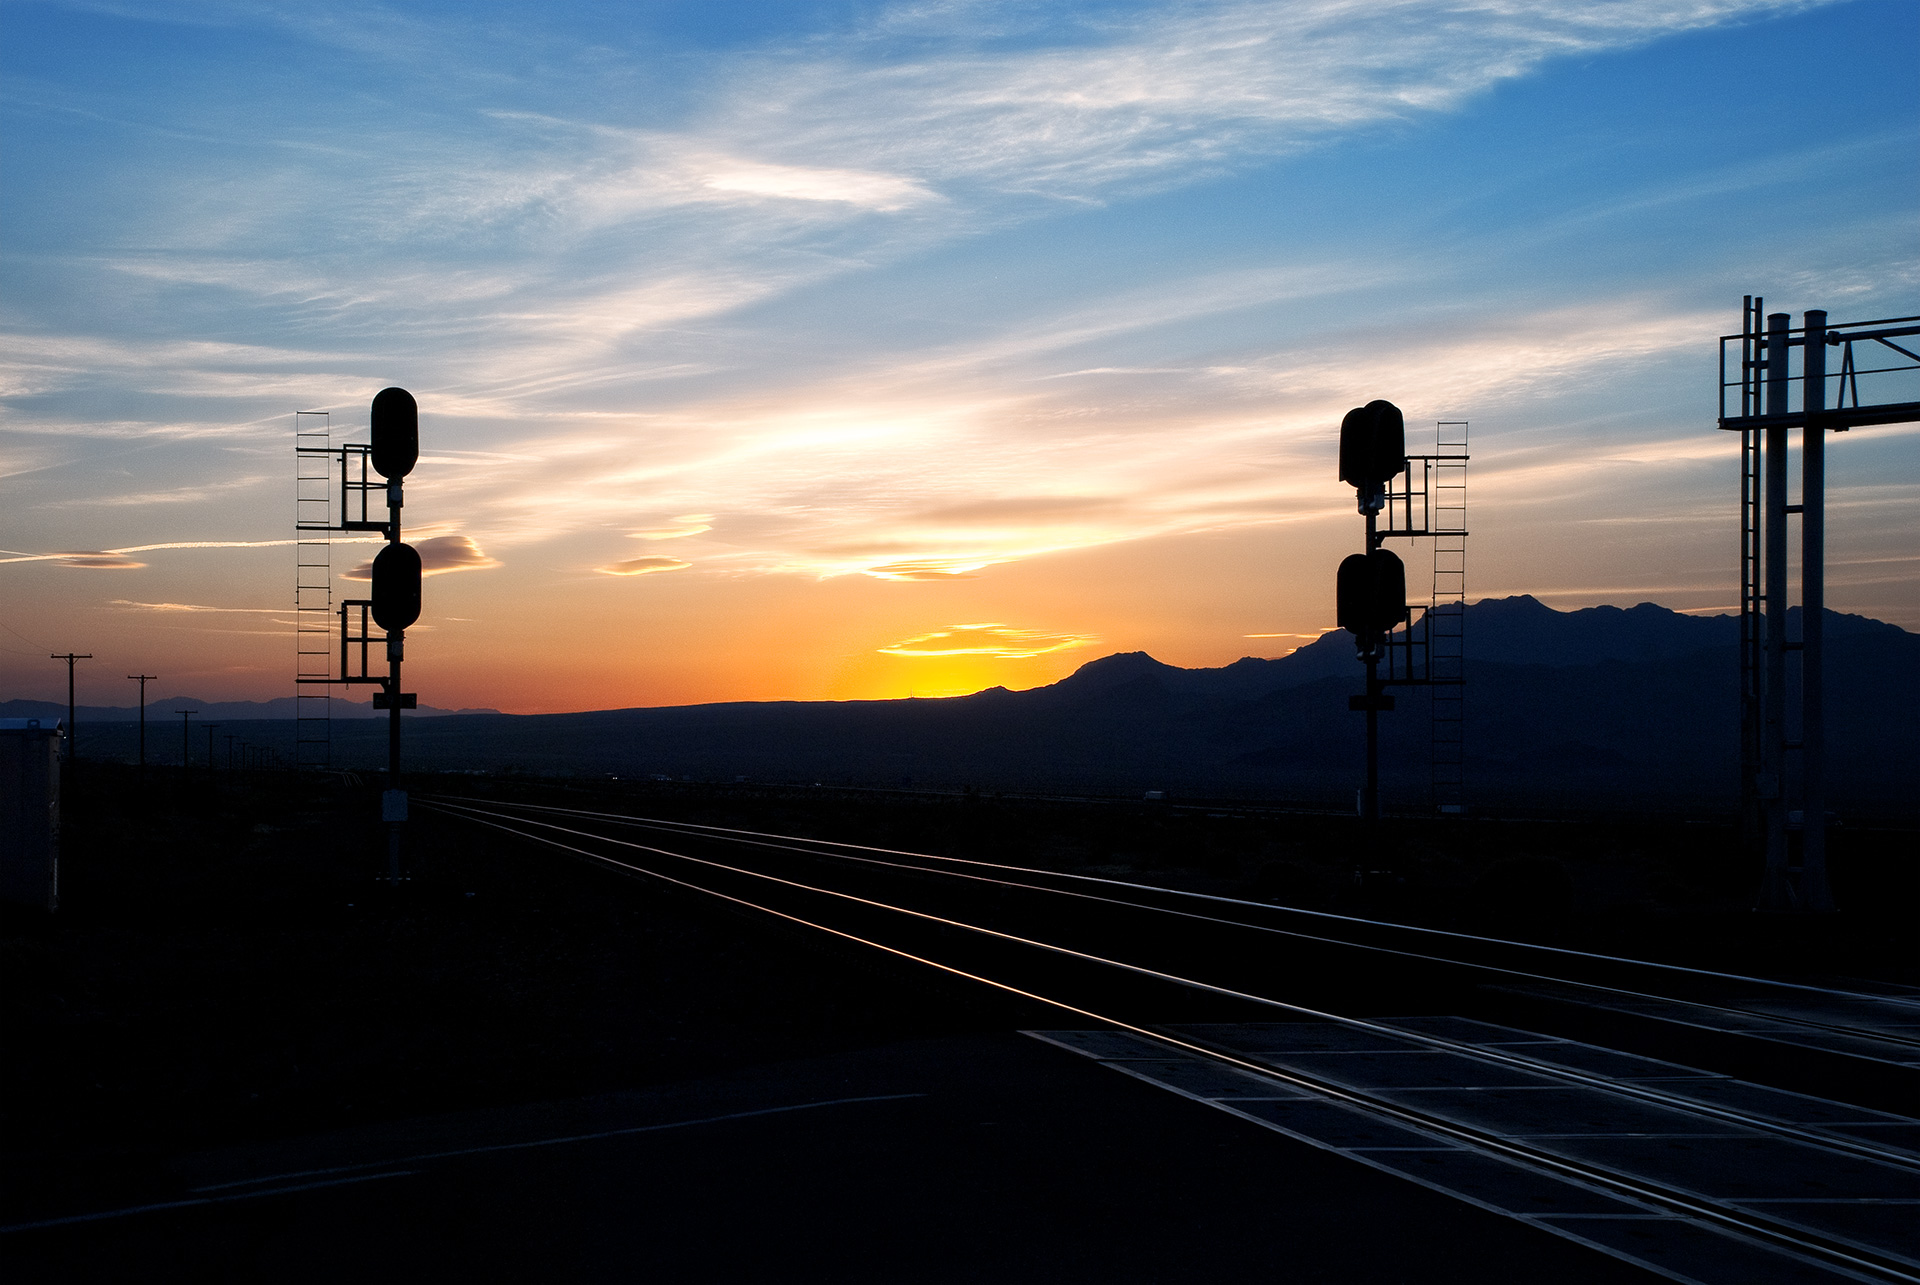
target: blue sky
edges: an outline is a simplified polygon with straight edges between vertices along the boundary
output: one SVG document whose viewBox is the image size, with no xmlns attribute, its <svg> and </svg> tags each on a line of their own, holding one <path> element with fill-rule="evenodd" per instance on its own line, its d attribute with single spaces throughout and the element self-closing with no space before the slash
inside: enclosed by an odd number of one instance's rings
<svg viewBox="0 0 1920 1285">
<path fill-rule="evenodd" d="M 1329 450 L 1342 411 L 1378 395 L 1402 404 L 1417 438 L 1438 417 L 1474 421 L 1472 596 L 1531 592 L 1560 607 L 1648 600 L 1704 611 L 1734 602 L 1733 444 L 1713 429 L 1716 345 L 1748 291 L 1841 320 L 1919 312 L 1920 5 L 1662 0 L 1518 4 L 1311 0 L 1281 4 L 931 4 L 506 6 L 4 4 L 0 286 L 3 545 L 0 680 L 16 695 L 59 686 L 42 648 L 106 651 L 211 697 L 285 694 L 292 411 L 327 408 L 350 437 L 375 390 L 399 382 L 420 397 L 426 458 L 409 487 L 409 524 L 436 552 L 423 655 L 441 652 L 442 703 L 549 709 L 707 699 L 922 694 L 1047 681 L 1094 654 L 1139 648 L 1184 665 L 1277 653 L 1330 624 L 1332 567 L 1358 538 Z M 1905 427 L 1853 432 L 1832 451 L 1831 604 L 1920 628 L 1920 458 Z M 540 659 L 551 621 L 565 621 L 588 655 L 558 668 Z"/>
</svg>

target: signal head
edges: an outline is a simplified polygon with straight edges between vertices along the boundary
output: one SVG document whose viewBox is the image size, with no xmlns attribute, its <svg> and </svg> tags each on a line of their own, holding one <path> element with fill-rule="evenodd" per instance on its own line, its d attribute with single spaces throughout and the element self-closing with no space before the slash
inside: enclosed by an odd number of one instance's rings
<svg viewBox="0 0 1920 1285">
<path fill-rule="evenodd" d="M 378 474 L 391 479 L 403 478 L 414 468 L 418 457 L 418 411 L 416 401 L 406 389 L 390 386 L 376 395 L 371 406 L 371 461 Z"/>
<path fill-rule="evenodd" d="M 1376 400 L 1347 413 L 1342 422 L 1339 451 L 1339 478 L 1365 491 L 1379 487 L 1402 472 L 1406 466 L 1404 417 L 1398 407 L 1384 400 Z"/>
<path fill-rule="evenodd" d="M 391 543 L 382 549 L 373 562 L 371 577 L 372 614 L 378 626 L 389 631 L 402 631 L 417 621 L 421 613 L 421 588 L 422 564 L 418 551 L 406 543 Z"/>
<path fill-rule="evenodd" d="M 1408 616 L 1404 562 L 1388 549 L 1375 549 L 1368 553 L 1356 553 L 1343 560 L 1338 569 L 1336 592 L 1338 625 L 1352 633 L 1366 646 L 1370 638 L 1389 632 Z"/>
</svg>

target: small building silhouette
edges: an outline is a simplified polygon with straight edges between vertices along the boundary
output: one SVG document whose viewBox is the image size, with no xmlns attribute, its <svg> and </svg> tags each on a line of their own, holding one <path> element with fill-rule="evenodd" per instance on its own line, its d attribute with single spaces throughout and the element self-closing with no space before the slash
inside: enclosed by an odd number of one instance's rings
<svg viewBox="0 0 1920 1285">
<path fill-rule="evenodd" d="M 0 899 L 53 911 L 58 905 L 58 868 L 60 817 L 60 750 L 66 734 L 63 722 L 33 718 L 0 719 Z"/>
</svg>

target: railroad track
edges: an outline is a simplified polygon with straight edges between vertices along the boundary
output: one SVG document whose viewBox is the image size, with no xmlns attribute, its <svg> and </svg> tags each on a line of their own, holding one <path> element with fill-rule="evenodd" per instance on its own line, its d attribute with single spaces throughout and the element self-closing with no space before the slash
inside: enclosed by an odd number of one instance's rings
<svg viewBox="0 0 1920 1285">
<path fill-rule="evenodd" d="M 1842 1279 L 1920 1282 L 1920 1159 L 1920 1004 L 1911 996 L 1802 985 L 1186 893 L 1127 881 L 613 813 L 433 795 L 422 806 L 552 848 L 624 875 L 661 882 L 1071 1014 L 1092 1029 L 1029 1032 L 1120 1071 L 1684 1281 Z M 1710 1032 L 1740 1075 L 1647 1055 L 1662 1034 Z M 1638 1048 L 1567 1037 L 1595 1014 L 1643 1025 Z M 1501 1023 L 1517 1009 L 1538 1016 L 1564 1011 L 1560 1031 Z M 1785 1087 L 1768 1082 L 1784 1048 L 1801 1052 Z M 1807 1074 L 1829 1074 L 1828 1094 L 1805 1094 Z"/>
</svg>

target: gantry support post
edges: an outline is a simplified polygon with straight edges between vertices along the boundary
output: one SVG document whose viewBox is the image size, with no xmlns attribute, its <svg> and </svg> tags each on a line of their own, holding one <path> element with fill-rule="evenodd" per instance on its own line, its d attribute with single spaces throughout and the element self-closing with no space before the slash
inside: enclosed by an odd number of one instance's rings
<svg viewBox="0 0 1920 1285">
<path fill-rule="evenodd" d="M 1762 909 L 1782 911 L 1793 909 L 1795 899 L 1788 872 L 1789 859 L 1786 824 L 1786 677 L 1788 586 L 1787 548 L 1788 430 L 1783 424 L 1769 424 L 1763 431 L 1764 499 L 1762 521 L 1764 545 L 1764 610 L 1765 664 L 1761 791 L 1765 813 L 1765 880 L 1760 901 Z M 1765 350 L 1765 415 L 1786 416 L 1789 412 L 1789 314 L 1768 314 Z"/>
<path fill-rule="evenodd" d="M 389 673 L 385 689 L 389 707 L 389 763 L 387 788 L 381 803 L 388 836 L 388 881 L 397 889 L 402 879 L 402 824 L 407 818 L 407 799 L 401 784 L 401 748 L 402 672 L 405 632 L 404 627 L 388 628 L 386 642 Z M 390 548 L 402 544 L 403 481 L 397 476 L 389 479 L 386 486 L 389 517 L 387 531 Z"/>
<path fill-rule="evenodd" d="M 1382 646 L 1378 638 L 1370 640 L 1366 660 L 1367 671 L 1366 690 L 1366 774 L 1361 811 L 1363 821 L 1371 825 L 1380 820 L 1379 782 L 1379 711 L 1382 686 L 1379 677 L 1379 663 Z M 1369 556 L 1381 544 L 1377 532 L 1377 513 L 1369 510 L 1365 515 L 1366 530 L 1365 551 Z"/>
<path fill-rule="evenodd" d="M 1825 362 L 1827 314 L 1823 309 L 1805 312 L 1802 403 L 1804 412 L 1801 485 L 1802 665 L 1801 790 L 1802 801 L 1800 907 L 1812 911 L 1833 910 L 1825 859 L 1824 738 L 1824 451 L 1826 428 L 1817 413 L 1825 409 Z"/>
</svg>

